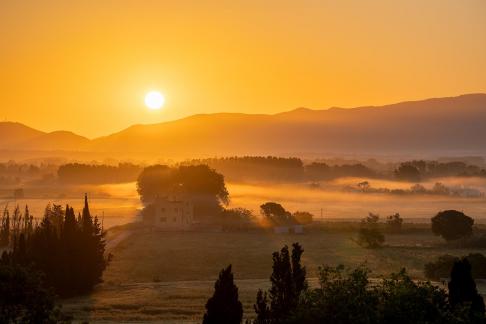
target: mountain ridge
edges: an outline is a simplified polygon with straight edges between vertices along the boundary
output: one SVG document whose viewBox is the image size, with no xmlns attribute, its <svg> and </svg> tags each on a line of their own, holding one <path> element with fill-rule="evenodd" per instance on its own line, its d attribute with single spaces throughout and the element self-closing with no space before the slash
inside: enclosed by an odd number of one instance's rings
<svg viewBox="0 0 486 324">
<path fill-rule="evenodd" d="M 482 140 L 486 135 L 486 94 L 477 93 L 458 96 L 401 102 L 383 106 L 362 106 L 354 108 L 331 107 L 326 109 L 313 109 L 302 107 L 274 114 L 219 113 L 209 114 L 198 114 L 175 120 L 152 124 L 135 124 L 114 133 L 91 140 L 68 131 L 43 132 L 18 123 L 6 122 L 0 123 L 0 149 L 63 151 L 67 150 L 114 153 L 118 152 L 147 154 L 155 156 L 195 156 L 271 154 L 305 151 L 319 152 L 388 151 L 434 151 L 438 150 L 486 152 L 486 146 Z"/>
</svg>

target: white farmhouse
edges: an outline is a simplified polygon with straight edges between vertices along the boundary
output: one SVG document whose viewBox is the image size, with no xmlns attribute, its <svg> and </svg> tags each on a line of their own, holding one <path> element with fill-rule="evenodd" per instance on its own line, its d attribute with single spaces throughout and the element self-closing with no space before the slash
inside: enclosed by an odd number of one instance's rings
<svg viewBox="0 0 486 324">
<path fill-rule="evenodd" d="M 194 210 L 192 202 L 188 200 L 175 200 L 164 198 L 157 198 L 150 206 L 144 216 L 144 222 L 159 229 L 174 230 L 182 230 L 189 229 L 194 222 Z"/>
</svg>

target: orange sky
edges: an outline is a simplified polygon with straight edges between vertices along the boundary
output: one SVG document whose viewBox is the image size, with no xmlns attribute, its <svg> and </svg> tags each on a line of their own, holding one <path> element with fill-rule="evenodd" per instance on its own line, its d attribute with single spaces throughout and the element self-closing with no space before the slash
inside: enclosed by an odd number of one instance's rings
<svg viewBox="0 0 486 324">
<path fill-rule="evenodd" d="M 32 1 L 2 0 L 0 6 L 0 118 L 20 122 L 46 131 L 65 129 L 90 137 L 107 134 L 137 123 L 154 123 L 198 113 L 222 112 L 273 113 L 301 106 L 320 108 L 390 103 L 400 101 L 486 91 L 486 0 L 396 0 L 334 0 L 267 1 L 263 0 L 193 1 L 94 0 L 72 1 L 54 0 Z M 166 105 L 162 111 L 148 111 L 143 104 L 143 95 L 151 89 L 159 90 L 166 95 Z"/>
</svg>

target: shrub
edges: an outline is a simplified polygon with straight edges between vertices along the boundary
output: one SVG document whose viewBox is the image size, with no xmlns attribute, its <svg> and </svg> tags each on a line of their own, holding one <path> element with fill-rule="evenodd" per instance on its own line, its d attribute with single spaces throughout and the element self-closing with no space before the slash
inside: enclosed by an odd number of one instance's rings
<svg viewBox="0 0 486 324">
<path fill-rule="evenodd" d="M 273 202 L 266 202 L 260 206 L 260 212 L 262 216 L 271 223 L 275 225 L 284 225 L 292 223 L 293 221 L 291 213 L 286 210 L 281 204 Z"/>
<path fill-rule="evenodd" d="M 460 258 L 450 255 L 442 255 L 435 261 L 425 264 L 424 269 L 424 273 L 427 278 L 433 280 L 438 280 L 441 278 L 447 278 L 450 276 L 450 272 L 455 262 L 459 261 Z M 467 260 L 470 264 L 472 268 L 472 277 L 476 279 L 482 278 L 480 279 L 486 278 L 486 258 L 483 254 L 477 253 L 472 253 L 462 258 Z"/>
<path fill-rule="evenodd" d="M 403 220 L 398 212 L 393 215 L 391 215 L 387 217 L 386 224 L 388 231 L 394 233 L 400 233 L 402 228 Z"/>
<path fill-rule="evenodd" d="M 31 268 L 12 263 L 4 253 L 0 267 L 0 322 L 5 323 L 58 323 L 62 321 L 63 317 L 58 306 L 55 302 L 53 293 L 43 286 L 40 273 Z"/>
<path fill-rule="evenodd" d="M 358 234 L 357 243 L 361 246 L 368 248 L 377 248 L 381 247 L 385 240 L 384 236 L 381 232 L 378 225 L 379 216 L 375 214 L 369 213 L 369 216 L 362 220 Z"/>
<path fill-rule="evenodd" d="M 313 214 L 310 213 L 305 211 L 295 211 L 292 216 L 296 223 L 304 225 L 305 224 L 309 224 L 313 222 Z"/>
<path fill-rule="evenodd" d="M 225 230 L 231 230 L 248 229 L 251 225 L 254 217 L 251 210 L 243 208 L 232 208 L 230 209 L 224 209 L 221 214 L 220 222 Z"/>
<path fill-rule="evenodd" d="M 471 236 L 462 238 L 462 239 L 457 240 L 448 242 L 448 246 L 450 247 L 457 248 L 475 248 L 482 249 L 486 248 L 486 234 L 482 234 L 478 235 L 474 234 Z"/>
<path fill-rule="evenodd" d="M 379 324 L 398 323 L 409 324 L 422 323 L 466 323 L 468 319 L 460 316 L 463 314 L 455 313 L 448 303 L 446 291 L 426 282 L 416 282 L 410 278 L 404 269 L 377 282 L 369 281 L 369 270 L 363 266 L 353 269 L 347 269 L 343 266 L 320 268 L 320 288 L 309 290 L 303 296 L 299 305 L 284 323 L 301 323 L 312 324 L 323 323 L 344 324 L 353 323 L 364 324 L 375 323 Z"/>
</svg>

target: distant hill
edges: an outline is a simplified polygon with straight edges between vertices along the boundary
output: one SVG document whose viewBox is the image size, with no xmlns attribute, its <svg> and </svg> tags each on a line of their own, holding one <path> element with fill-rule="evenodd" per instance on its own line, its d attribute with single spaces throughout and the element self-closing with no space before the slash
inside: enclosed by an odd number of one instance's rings
<svg viewBox="0 0 486 324">
<path fill-rule="evenodd" d="M 405 154 L 412 152 L 459 154 L 469 153 L 486 154 L 486 94 L 471 94 L 455 97 L 429 99 L 372 107 L 359 107 L 350 109 L 336 108 L 317 110 L 302 108 L 273 115 L 229 113 L 203 114 L 168 122 L 148 125 L 135 125 L 119 132 L 92 140 L 67 132 L 42 133 L 20 124 L 0 123 L 0 148 L 17 147 L 20 142 L 25 149 L 50 150 L 82 150 L 94 152 L 133 154 L 156 157 L 179 157 L 245 155 L 267 155 L 313 153 L 398 153 Z"/>
<path fill-rule="evenodd" d="M 425 152 L 486 152 L 486 94 L 472 94 L 455 97 L 432 99 L 401 103 L 377 107 L 360 107 L 351 109 L 333 108 L 322 110 L 314 110 L 302 108 L 274 115 L 252 115 L 233 113 L 223 113 L 193 116 L 175 121 L 150 125 L 137 125 L 111 135 L 93 140 L 91 148 L 98 151 L 116 151 L 151 152 L 164 156 L 218 155 L 277 154 L 285 154 L 339 152 L 366 152 L 375 153 L 420 151 Z"/>
<path fill-rule="evenodd" d="M 45 134 L 44 132 L 40 131 L 34 129 L 19 123 L 13 122 L 0 122 L 0 149 L 10 148 L 14 147 L 19 143 L 28 141 Z"/>
<path fill-rule="evenodd" d="M 54 131 L 54 132 L 42 134 L 42 135 L 21 143 L 18 145 L 24 149 L 44 151 L 54 151 L 61 150 L 65 151 L 80 150 L 85 150 L 89 149 L 90 140 L 82 136 L 73 133 L 68 131 Z"/>
<path fill-rule="evenodd" d="M 48 133 L 37 130 L 16 122 L 0 122 L 0 149 L 7 150 L 15 150 L 24 151 L 28 150 L 37 151 L 57 151 L 62 150 L 69 151 L 84 150 L 89 149 L 90 140 L 86 138 L 68 131 L 56 131 Z"/>
</svg>

